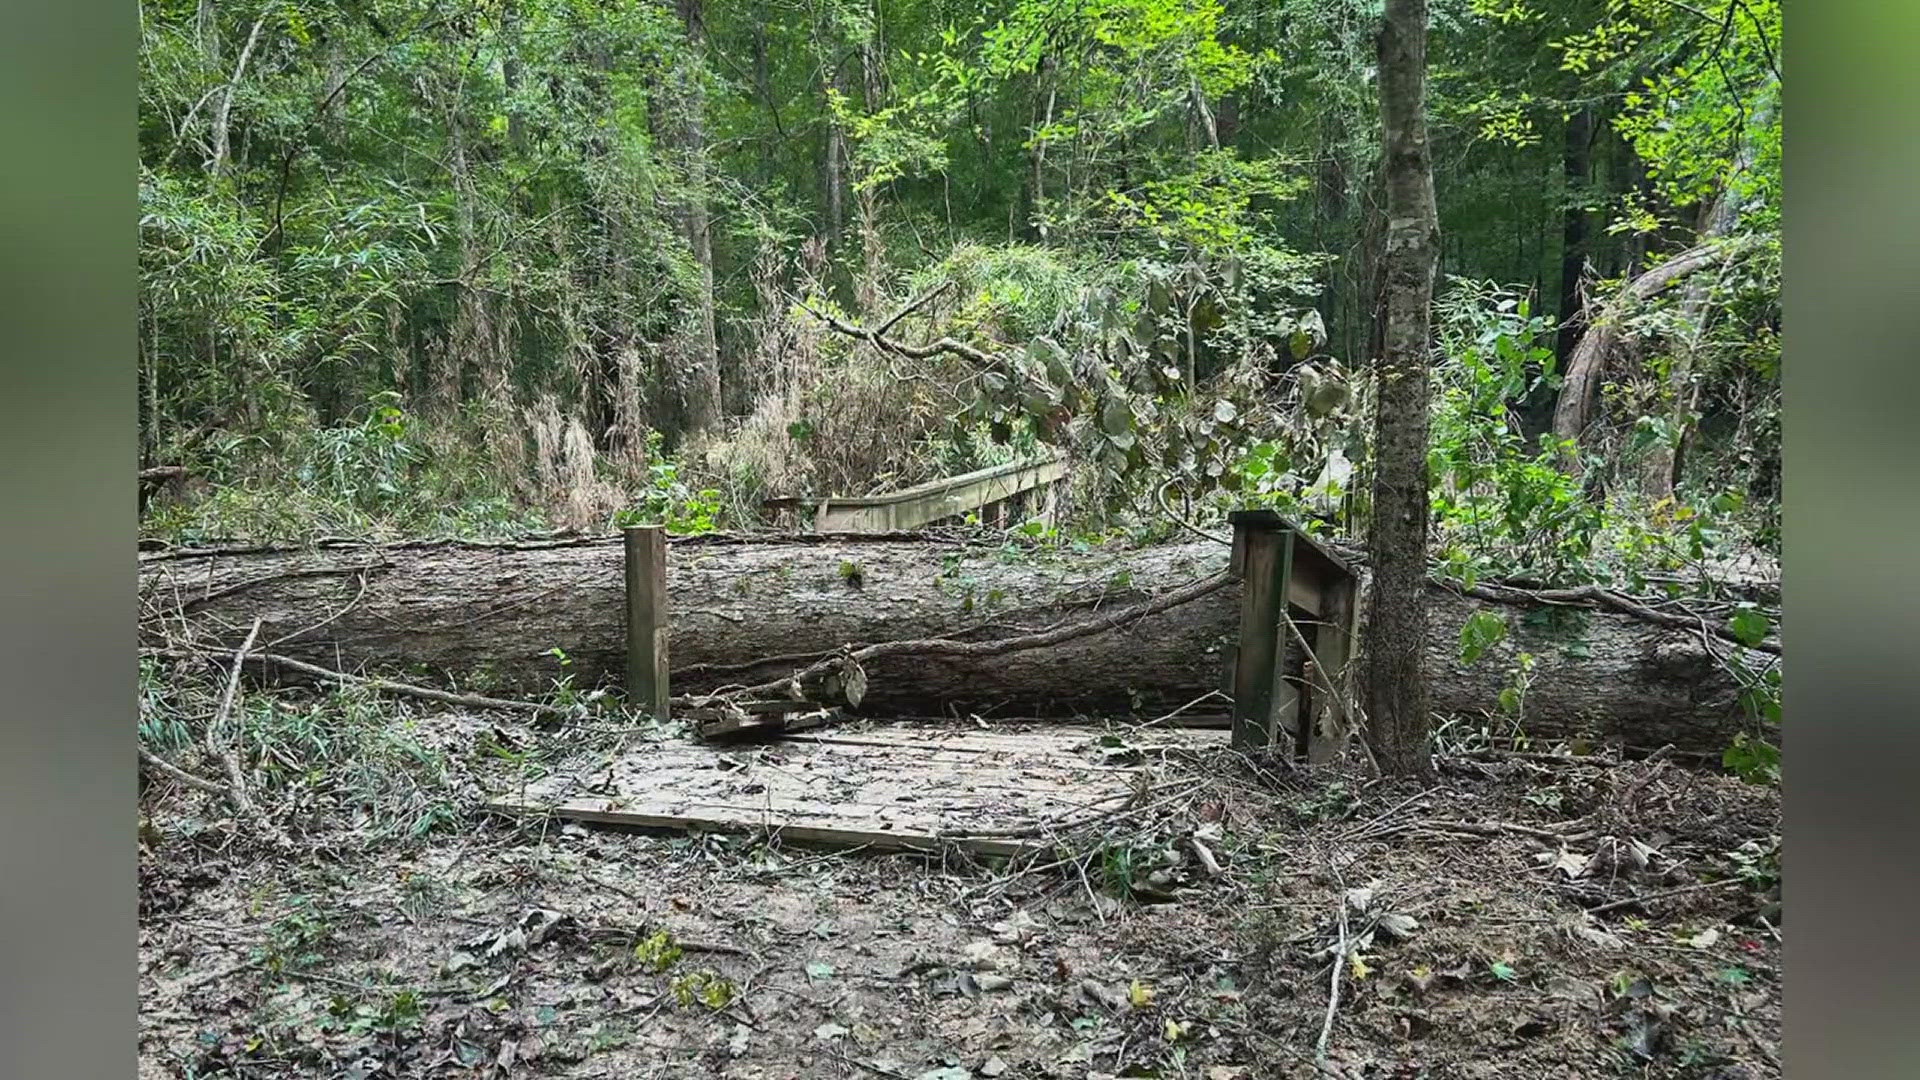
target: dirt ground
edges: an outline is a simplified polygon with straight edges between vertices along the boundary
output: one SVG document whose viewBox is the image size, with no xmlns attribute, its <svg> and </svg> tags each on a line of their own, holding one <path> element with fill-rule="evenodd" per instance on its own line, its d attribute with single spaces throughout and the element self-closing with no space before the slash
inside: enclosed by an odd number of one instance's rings
<svg viewBox="0 0 1920 1080">
<path fill-rule="evenodd" d="M 913 1077 L 1074 1077 L 1763 1077 L 1779 1075 L 1778 792 L 1660 759 L 1625 762 L 1493 753 L 1447 758 L 1432 788 L 1300 769 L 1215 749 L 1169 748 L 1139 730 L 1121 732 L 1164 798 L 1039 866 L 990 865 L 965 857 L 792 849 L 765 835 L 648 835 L 480 814 L 480 801 L 535 758 L 554 768 L 609 743 L 473 715 L 393 716 L 447 761 L 448 809 L 420 815 L 419 835 L 374 838 L 368 815 L 262 792 L 258 801 L 293 843 L 277 851 L 233 824 L 218 797 L 155 778 L 145 793 L 140 874 L 143 1077 Z"/>
</svg>

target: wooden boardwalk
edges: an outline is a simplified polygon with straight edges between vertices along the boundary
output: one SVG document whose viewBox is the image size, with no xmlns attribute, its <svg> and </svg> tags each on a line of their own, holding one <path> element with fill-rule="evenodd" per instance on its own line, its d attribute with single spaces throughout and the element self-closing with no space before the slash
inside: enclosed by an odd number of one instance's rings
<svg viewBox="0 0 1920 1080">
<path fill-rule="evenodd" d="M 756 834 L 797 843 L 890 850 L 937 851 L 950 846 L 982 855 L 1008 857 L 1046 851 L 1051 833 L 1123 807 L 1144 775 L 1136 753 L 1118 762 L 1097 728 L 1048 726 L 1015 730 L 895 722 L 863 730 L 837 728 L 752 746 L 718 747 L 689 740 L 655 743 L 634 749 L 589 775 L 553 776 L 491 802 L 488 809 L 509 814 L 546 813 L 569 819 L 642 829 Z M 1127 748 L 1224 746 L 1226 731 L 1156 729 L 1127 735 Z"/>
</svg>

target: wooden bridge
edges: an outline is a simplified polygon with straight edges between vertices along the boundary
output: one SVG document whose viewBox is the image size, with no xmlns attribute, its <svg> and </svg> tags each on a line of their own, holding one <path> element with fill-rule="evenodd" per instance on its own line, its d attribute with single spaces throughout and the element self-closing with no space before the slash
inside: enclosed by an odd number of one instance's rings
<svg viewBox="0 0 1920 1080">
<path fill-rule="evenodd" d="M 913 529 L 995 506 L 1003 507 L 1023 495 L 1040 490 L 1064 477 L 1068 468 L 1064 457 L 1052 455 L 1007 463 L 956 476 L 934 480 L 897 491 L 868 496 L 786 497 L 763 500 L 763 507 L 773 516 L 794 515 L 818 532 L 880 532 Z"/>
</svg>

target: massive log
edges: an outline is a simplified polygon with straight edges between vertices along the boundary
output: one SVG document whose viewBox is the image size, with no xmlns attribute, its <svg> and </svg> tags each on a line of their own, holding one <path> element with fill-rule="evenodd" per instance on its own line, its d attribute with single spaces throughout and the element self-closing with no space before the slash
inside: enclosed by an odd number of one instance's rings
<svg viewBox="0 0 1920 1080">
<path fill-rule="evenodd" d="M 260 617 L 260 650 L 336 669 L 377 672 L 489 694 L 543 692 L 565 678 L 578 688 L 618 680 L 624 663 L 622 550 L 617 538 L 528 545 L 426 543 L 142 554 L 140 569 L 143 642 L 152 647 L 188 639 L 232 645 Z M 1076 552 L 885 537 L 800 539 L 676 538 L 669 547 L 670 653 L 675 692 L 700 692 L 774 679 L 842 645 L 929 637 L 985 641 L 1093 618 L 1225 570 L 1229 549 L 1209 542 Z M 1735 686 L 1692 631 L 1658 626 L 1613 611 L 1484 603 L 1433 587 L 1427 648 L 1436 711 L 1475 716 L 1494 710 L 1517 651 L 1537 657 L 1525 703 L 1525 728 L 1537 737 L 1583 734 L 1632 745 L 1719 750 L 1743 724 Z M 891 656 L 871 662 L 863 712 L 882 715 L 1157 715 L 1226 685 L 1237 625 L 1238 585 L 1230 584 L 1168 610 L 1040 649 L 987 656 Z M 1483 607 L 1506 618 L 1512 633 L 1470 668 L 1458 662 L 1458 632 L 1470 614 Z"/>
</svg>

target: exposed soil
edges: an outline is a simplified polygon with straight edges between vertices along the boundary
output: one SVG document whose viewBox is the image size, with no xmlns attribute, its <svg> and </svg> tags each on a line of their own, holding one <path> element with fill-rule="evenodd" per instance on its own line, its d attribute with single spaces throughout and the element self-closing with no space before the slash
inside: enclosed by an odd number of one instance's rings
<svg viewBox="0 0 1920 1080">
<path fill-rule="evenodd" d="M 1253 761 L 1224 750 L 1147 750 L 1157 781 L 1179 794 L 1161 814 L 1111 831 L 1100 847 L 1055 867 L 988 866 L 963 858 L 804 851 L 754 837 L 641 835 L 467 812 L 514 774 L 480 743 L 543 749 L 555 763 L 589 752 L 578 732 L 540 731 L 448 713 L 417 724 L 455 763 L 454 812 L 419 838 L 366 843 L 364 821 L 289 808 L 278 819 L 306 855 L 272 855 L 228 826 L 217 798 L 157 780 L 148 788 L 141 865 L 142 1076 L 539 1077 L 1198 1077 L 1758 1077 L 1779 1075 L 1778 791 L 1656 760 L 1625 763 L 1503 755 L 1448 760 L 1433 790 Z M 1342 940 L 1347 946 L 1323 1060 L 1316 1060 Z"/>
</svg>

